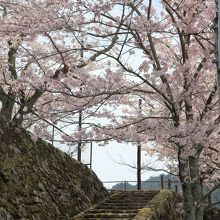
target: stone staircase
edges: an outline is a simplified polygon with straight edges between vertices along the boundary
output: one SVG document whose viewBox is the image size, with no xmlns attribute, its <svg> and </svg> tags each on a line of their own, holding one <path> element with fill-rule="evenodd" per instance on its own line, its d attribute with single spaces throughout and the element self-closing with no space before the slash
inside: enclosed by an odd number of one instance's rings
<svg viewBox="0 0 220 220">
<path fill-rule="evenodd" d="M 98 204 L 81 213 L 74 217 L 74 220 L 106 220 L 110 219 L 119 220 L 130 220 L 134 217 L 136 216 L 137 212 L 145 206 L 159 191 L 160 190 L 150 190 L 146 191 L 138 190 L 140 191 L 135 190 L 137 191 L 119 191 L 113 194 Z"/>
</svg>

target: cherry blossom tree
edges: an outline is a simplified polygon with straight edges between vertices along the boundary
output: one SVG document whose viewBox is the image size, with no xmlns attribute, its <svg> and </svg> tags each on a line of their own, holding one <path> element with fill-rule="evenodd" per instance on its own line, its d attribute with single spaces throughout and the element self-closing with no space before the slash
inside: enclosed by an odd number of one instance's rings
<svg viewBox="0 0 220 220">
<path fill-rule="evenodd" d="M 199 220 L 203 218 L 204 201 L 208 194 L 219 185 L 219 176 L 220 162 L 218 157 L 219 151 L 219 114 L 216 75 L 215 52 L 215 33 L 213 29 L 216 15 L 216 4 L 214 0 L 186 0 L 182 1 L 172 0 L 153 1 L 149 0 L 100 0 L 94 1 L 48 0 L 26 1 L 10 0 L 0 2 L 1 11 L 0 34 L 1 41 L 0 54 L 0 92 L 1 110 L 0 115 L 7 123 L 34 128 L 39 135 L 43 133 L 50 140 L 51 134 L 48 130 L 48 125 L 54 124 L 60 121 L 59 125 L 77 123 L 75 117 L 79 112 L 83 112 L 83 118 L 88 120 L 87 127 L 67 135 L 63 130 L 56 126 L 63 135 L 64 140 L 69 141 L 83 139 L 88 140 L 114 140 L 139 143 L 146 146 L 146 152 L 157 156 L 165 164 L 168 171 L 177 173 L 182 184 L 185 216 L 185 220 Z M 143 101 L 141 115 L 138 106 L 138 101 L 141 97 Z M 206 195 L 203 189 L 205 184 L 209 184 L 210 190 Z"/>
<path fill-rule="evenodd" d="M 86 39 L 86 33 L 83 29 L 87 22 L 92 22 L 89 12 L 80 2 L 68 1 L 23 1 L 13 0 L 9 1 L 0 1 L 1 17 L 1 59 L 0 64 L 1 68 L 0 85 L 1 116 L 7 123 L 33 129 L 38 135 L 47 139 L 51 140 L 51 132 L 48 132 L 48 126 L 54 125 L 63 135 L 65 131 L 55 124 L 60 120 L 65 127 L 65 120 L 68 116 L 68 124 L 76 123 L 76 115 L 83 110 L 84 112 L 84 117 L 88 117 L 107 99 L 111 97 L 117 86 L 111 84 L 110 80 L 114 81 L 114 78 L 119 83 L 122 78 L 122 74 L 117 74 L 121 71 L 110 71 L 110 69 L 104 69 L 102 64 L 95 63 L 99 56 L 111 49 L 115 43 L 116 36 L 110 41 L 106 42 L 102 48 L 97 47 L 95 52 L 86 52 L 86 48 L 97 45 L 89 39 Z M 79 135 L 75 135 L 75 138 L 65 134 L 72 140 L 77 140 Z M 102 72 L 102 74 L 95 74 L 96 69 Z M 86 21 L 85 16 L 89 18 L 91 21 Z M 84 58 L 81 53 L 86 54 Z"/>
<path fill-rule="evenodd" d="M 216 6 L 215 1 L 205 1 L 201 0 L 189 1 L 164 0 L 160 2 L 160 7 L 156 9 L 154 1 L 131 1 L 98 1 L 94 4 L 84 2 L 83 7 L 90 8 L 94 15 L 94 26 L 92 34 L 94 38 L 107 39 L 117 35 L 118 39 L 113 48 L 105 54 L 117 68 L 122 68 L 127 78 L 126 85 L 121 85 L 130 88 L 130 94 L 125 93 L 121 99 L 122 107 L 126 102 L 131 108 L 125 109 L 122 118 L 111 117 L 111 124 L 101 129 L 104 135 L 115 138 L 119 141 L 143 142 L 147 145 L 146 150 L 149 154 L 158 155 L 159 159 L 165 163 L 167 168 L 178 175 L 182 184 L 184 202 L 185 220 L 203 219 L 204 200 L 210 192 L 219 186 L 219 174 L 220 162 L 218 157 L 219 151 L 219 114 L 216 75 L 215 52 L 215 34 L 213 29 L 216 13 Z M 139 96 L 143 99 L 143 114 L 139 115 L 137 106 L 131 110 Z M 204 184 L 209 184 L 210 191 L 204 195 Z M 90 51 L 96 51 L 92 47 Z"/>
</svg>

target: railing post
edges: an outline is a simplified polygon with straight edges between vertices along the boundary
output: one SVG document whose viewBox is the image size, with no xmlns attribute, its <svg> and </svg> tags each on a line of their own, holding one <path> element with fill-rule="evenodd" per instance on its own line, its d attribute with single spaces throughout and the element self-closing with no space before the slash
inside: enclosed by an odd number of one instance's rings
<svg viewBox="0 0 220 220">
<path fill-rule="evenodd" d="M 92 169 L 92 159 L 93 147 L 93 143 L 91 141 L 90 150 L 90 169 Z"/>
<path fill-rule="evenodd" d="M 175 185 L 175 191 L 177 194 L 178 190 L 178 185 Z"/>
<path fill-rule="evenodd" d="M 208 208 L 211 208 L 212 204 L 212 200 L 211 195 L 210 193 L 208 196 Z"/>
<path fill-rule="evenodd" d="M 168 179 L 168 189 L 171 189 L 171 181 L 172 180 Z"/>
<path fill-rule="evenodd" d="M 127 190 L 127 181 L 125 179 L 124 184 L 124 190 Z"/>
<path fill-rule="evenodd" d="M 161 189 L 164 189 L 164 186 L 163 175 L 160 176 Z"/>
<path fill-rule="evenodd" d="M 54 126 L 52 126 L 52 138 L 51 143 L 54 147 L 54 142 L 55 130 Z"/>
<path fill-rule="evenodd" d="M 137 146 L 137 190 L 141 190 L 141 145 L 140 141 L 138 141 Z M 142 99 L 139 99 L 139 116 L 141 119 L 142 107 Z"/>
</svg>

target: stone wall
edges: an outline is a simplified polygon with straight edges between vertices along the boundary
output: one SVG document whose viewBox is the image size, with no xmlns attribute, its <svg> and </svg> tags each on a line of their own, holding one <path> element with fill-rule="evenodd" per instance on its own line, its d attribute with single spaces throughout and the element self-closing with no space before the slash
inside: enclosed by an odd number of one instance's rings
<svg viewBox="0 0 220 220">
<path fill-rule="evenodd" d="M 16 128 L 0 128 L 0 220 L 59 220 L 69 220 L 77 213 L 87 208 L 92 204 L 104 198 L 108 193 L 96 175 L 86 166 L 71 158 L 66 154 L 55 148 L 51 145 L 39 139 L 36 143 L 32 141 L 28 133 L 23 130 Z"/>
<path fill-rule="evenodd" d="M 162 190 L 142 209 L 141 209 L 133 219 L 134 220 L 160 220 L 158 219 L 167 220 L 181 220 L 181 217 L 177 211 L 177 208 L 179 200 L 177 195 L 174 191 L 170 190 Z"/>
</svg>

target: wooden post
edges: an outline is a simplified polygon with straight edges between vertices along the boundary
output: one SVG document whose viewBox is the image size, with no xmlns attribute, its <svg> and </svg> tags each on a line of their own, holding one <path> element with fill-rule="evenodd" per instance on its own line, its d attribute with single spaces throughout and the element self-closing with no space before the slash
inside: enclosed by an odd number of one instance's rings
<svg viewBox="0 0 220 220">
<path fill-rule="evenodd" d="M 212 201 L 211 194 L 209 194 L 208 197 L 208 207 L 206 219 L 208 220 L 212 220 Z"/>
<path fill-rule="evenodd" d="M 127 183 L 128 182 L 124 181 L 124 190 L 127 190 Z"/>
<path fill-rule="evenodd" d="M 141 146 L 140 142 L 138 142 L 137 149 L 137 190 L 141 190 Z M 141 117 L 141 115 L 142 99 L 139 99 L 139 114 Z"/>
<path fill-rule="evenodd" d="M 178 185 L 175 185 L 175 192 L 178 192 Z"/>
<path fill-rule="evenodd" d="M 208 196 L 208 208 L 211 208 L 212 204 L 212 200 L 211 195 L 210 193 Z"/>
<path fill-rule="evenodd" d="M 55 129 L 53 125 L 52 130 L 52 139 L 51 144 L 54 145 L 54 140 L 55 136 L 54 138 L 55 134 Z"/>
<path fill-rule="evenodd" d="M 77 158 L 80 163 L 81 161 L 81 157 L 82 145 L 82 141 L 81 137 L 80 137 L 78 141 Z M 78 127 L 78 131 L 81 132 L 82 130 L 82 111 L 80 108 L 79 112 Z M 84 52 L 84 42 L 82 38 L 80 53 L 81 61 L 82 62 L 83 62 Z M 80 95 L 82 92 L 82 88 L 83 84 L 81 82 L 80 89 Z M 79 135 L 81 136 L 81 134 Z"/>
<path fill-rule="evenodd" d="M 137 190 L 141 190 L 141 147 L 140 143 L 138 143 L 137 150 Z"/>
<path fill-rule="evenodd" d="M 168 189 L 171 189 L 171 181 L 172 180 L 168 179 Z"/>
<path fill-rule="evenodd" d="M 92 157 L 93 149 L 93 145 L 91 141 L 90 150 L 90 169 L 92 169 Z"/>
<path fill-rule="evenodd" d="M 77 158 L 80 163 L 81 161 L 81 153 L 82 143 L 81 136 L 78 141 L 78 155 L 77 153 L 78 157 Z M 79 125 L 78 130 L 80 133 L 82 129 L 82 112 L 80 109 L 79 114 L 79 118 L 78 127 Z"/>
<path fill-rule="evenodd" d="M 163 175 L 160 176 L 161 188 L 162 189 L 164 189 L 164 185 L 163 176 Z"/>
</svg>

